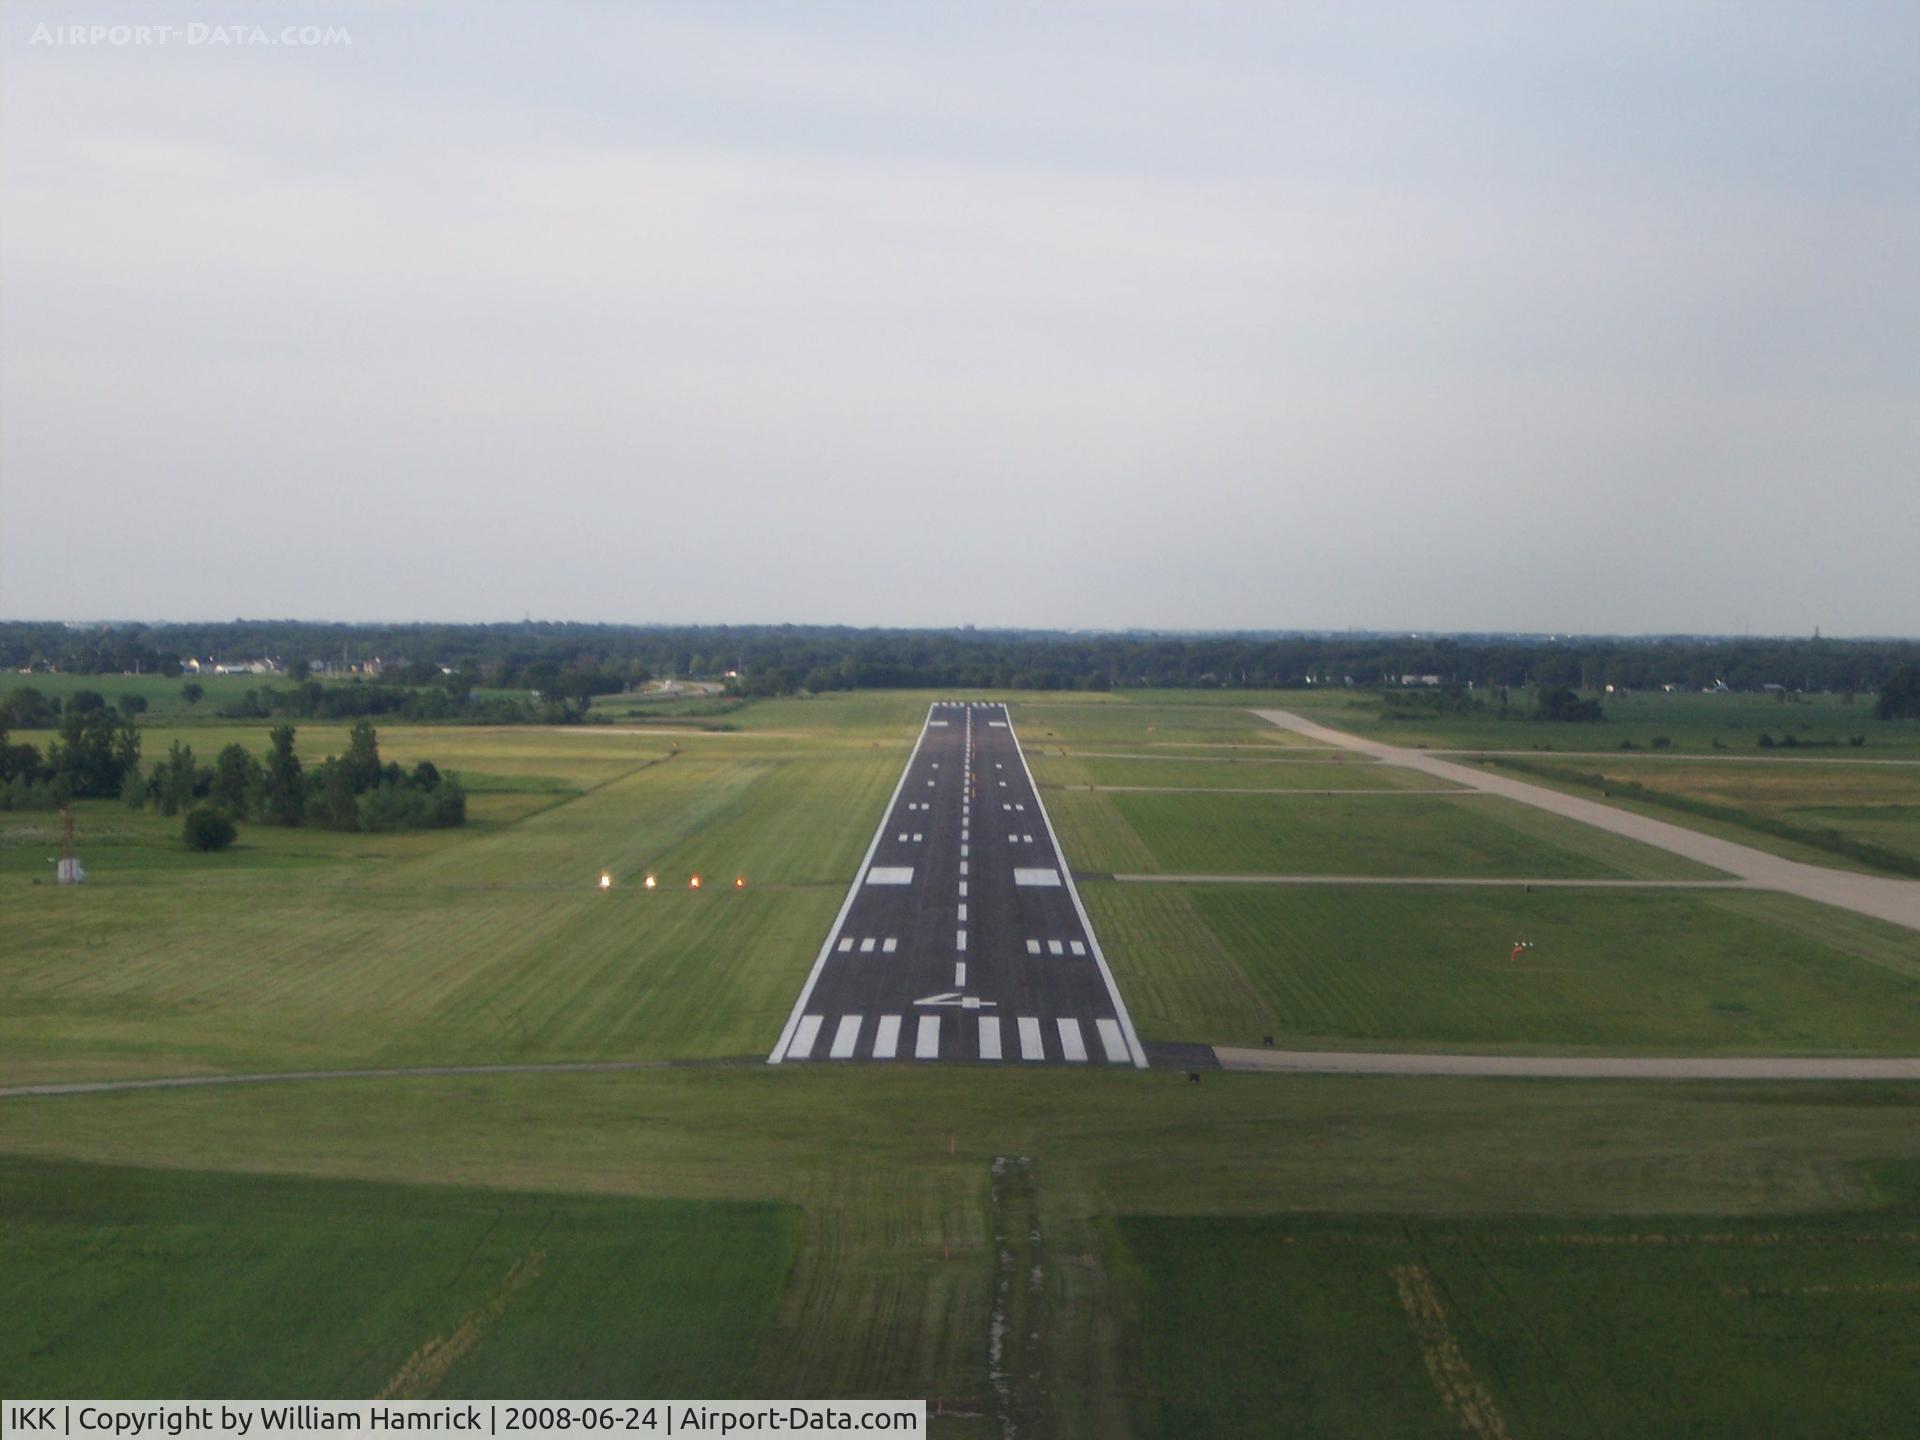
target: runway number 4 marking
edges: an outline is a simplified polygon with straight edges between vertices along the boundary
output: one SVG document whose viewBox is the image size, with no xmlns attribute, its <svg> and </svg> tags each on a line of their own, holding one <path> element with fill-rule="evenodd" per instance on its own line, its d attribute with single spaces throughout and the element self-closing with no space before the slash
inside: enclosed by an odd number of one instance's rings
<svg viewBox="0 0 1920 1440">
<path fill-rule="evenodd" d="M 984 1008 L 997 1008 L 997 1002 L 976 997 L 963 995 L 956 991 L 950 991 L 916 1000 L 914 1005 L 929 1007 L 951 1007 L 973 1010 Z"/>
</svg>

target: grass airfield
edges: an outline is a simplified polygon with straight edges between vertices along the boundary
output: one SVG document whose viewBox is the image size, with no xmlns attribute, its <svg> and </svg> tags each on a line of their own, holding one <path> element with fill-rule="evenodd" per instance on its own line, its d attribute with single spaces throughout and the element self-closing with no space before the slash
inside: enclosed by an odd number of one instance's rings
<svg viewBox="0 0 1920 1440">
<path fill-rule="evenodd" d="M 0 1387 L 12 1394 L 494 1394 L 927 1395 L 938 1434 L 1193 1435 L 1873 1434 L 1920 1399 L 1920 1370 L 1899 1350 L 1920 1299 L 1920 1086 L 1620 1083 L 1105 1073 L 755 1063 L 778 1031 L 899 774 L 929 696 L 888 693 L 752 704 L 703 733 L 698 719 L 564 730 L 384 727 L 383 754 L 459 770 L 475 794 L 465 831 L 379 837 L 248 827 L 228 855 L 188 855 L 169 822 L 97 801 L 79 807 L 86 888 L 45 885 L 48 816 L 0 816 L 0 1084 L 291 1069 L 613 1060 L 692 1062 L 647 1071 L 349 1080 L 0 1100 Z M 1920 946 L 1910 934 L 1770 895 L 1661 888 L 1606 892 L 1448 887 L 1447 877 L 1697 879 L 1698 866 L 1486 800 L 1412 794 L 1368 761 L 1332 759 L 1233 706 L 1150 697 L 1014 696 L 1014 716 L 1073 866 L 1092 875 L 1271 871 L 1431 877 L 1426 885 L 1257 887 L 1088 880 L 1086 902 L 1144 1037 L 1213 1043 L 1611 1053 L 1920 1053 Z M 265 746 L 264 727 L 166 721 L 145 748 Z M 451 1363 L 422 1371 L 419 1352 L 451 1334 L 469 1337 Z M 302 726 L 301 753 L 317 760 L 345 737 Z"/>
</svg>

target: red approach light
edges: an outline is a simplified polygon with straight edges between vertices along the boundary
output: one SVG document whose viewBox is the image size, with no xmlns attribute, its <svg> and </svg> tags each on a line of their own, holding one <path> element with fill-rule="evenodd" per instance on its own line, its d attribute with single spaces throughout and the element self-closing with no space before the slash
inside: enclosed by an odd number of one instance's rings
<svg viewBox="0 0 1920 1440">
<path fill-rule="evenodd" d="M 701 888 L 701 877 L 697 874 L 690 876 L 689 884 L 689 888 L 696 890 Z"/>
<path fill-rule="evenodd" d="M 744 889 L 746 885 L 746 881 L 744 876 L 736 877 L 735 886 L 736 889 Z"/>
</svg>

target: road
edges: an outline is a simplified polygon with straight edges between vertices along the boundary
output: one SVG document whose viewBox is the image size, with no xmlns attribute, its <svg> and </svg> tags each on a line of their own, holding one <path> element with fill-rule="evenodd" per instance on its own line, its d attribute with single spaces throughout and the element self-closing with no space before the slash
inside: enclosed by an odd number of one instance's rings
<svg viewBox="0 0 1920 1440">
<path fill-rule="evenodd" d="M 933 706 L 873 841 L 768 1062 L 873 1060 L 1146 1065 L 1144 1053 L 1083 907 L 1003 705 L 944 702 Z"/>
<path fill-rule="evenodd" d="M 1920 931 L 1920 883 L 1804 864 L 1677 825 L 1412 750 L 1365 739 L 1326 727 L 1284 710 L 1254 710 L 1255 714 L 1272 724 L 1319 741 L 1369 755 L 1382 762 L 1500 796 L 1675 853 L 1717 869 L 1758 888 L 1783 892 Z"/>
</svg>

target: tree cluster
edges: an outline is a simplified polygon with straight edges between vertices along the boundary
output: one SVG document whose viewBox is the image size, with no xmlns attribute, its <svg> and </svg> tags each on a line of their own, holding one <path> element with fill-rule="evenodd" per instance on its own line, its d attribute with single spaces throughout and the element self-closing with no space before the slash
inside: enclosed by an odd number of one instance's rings
<svg viewBox="0 0 1920 1440">
<path fill-rule="evenodd" d="M 382 831 L 448 827 L 466 823 L 466 796 L 458 778 L 423 760 L 409 771 L 394 762 L 381 762 L 375 728 L 364 718 L 353 727 L 345 753 L 306 768 L 296 751 L 294 726 L 283 724 L 270 731 L 270 749 L 264 763 L 239 743 L 224 746 L 210 767 L 199 763 L 190 745 L 175 741 L 166 756 L 143 777 L 136 766 L 122 781 L 121 795 L 131 809 L 151 806 L 166 816 L 203 807 L 231 821 L 248 821 L 285 826 L 308 825 L 346 831 Z"/>
<path fill-rule="evenodd" d="M 1897 670 L 1882 687 L 1876 707 L 1876 717 L 1883 720 L 1920 718 L 1920 665 L 1906 665 Z"/>
<path fill-rule="evenodd" d="M 137 772 L 141 741 L 138 730 L 116 712 L 103 706 L 76 708 L 70 703 L 60 720 L 57 734 L 44 755 L 33 744 L 11 743 L 7 728 L 0 723 L 0 809 L 27 810 L 56 808 L 71 799 L 110 796 L 120 792 L 127 773 Z"/>
</svg>

